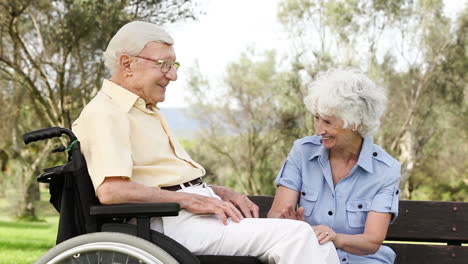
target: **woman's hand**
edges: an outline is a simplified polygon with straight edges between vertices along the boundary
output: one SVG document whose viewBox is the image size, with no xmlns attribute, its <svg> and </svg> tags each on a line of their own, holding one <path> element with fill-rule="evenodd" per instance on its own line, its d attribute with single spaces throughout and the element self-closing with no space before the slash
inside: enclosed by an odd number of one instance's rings
<svg viewBox="0 0 468 264">
<path fill-rule="evenodd" d="M 280 218 L 283 218 L 295 220 L 304 221 L 304 207 L 299 207 L 296 212 L 292 205 L 287 205 L 287 207 L 282 210 L 280 214 Z"/>
<path fill-rule="evenodd" d="M 333 231 L 330 227 L 323 225 L 318 225 L 312 227 L 316 235 L 320 245 L 322 245 L 329 241 L 333 241 L 336 239 L 337 235 L 337 233 Z"/>
</svg>

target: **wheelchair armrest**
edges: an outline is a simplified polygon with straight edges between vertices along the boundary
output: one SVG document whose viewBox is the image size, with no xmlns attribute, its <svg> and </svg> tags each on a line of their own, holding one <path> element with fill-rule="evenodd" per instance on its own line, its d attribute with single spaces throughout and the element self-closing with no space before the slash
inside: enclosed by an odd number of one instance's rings
<svg viewBox="0 0 468 264">
<path fill-rule="evenodd" d="M 166 216 L 178 216 L 180 209 L 180 205 L 177 203 L 128 203 L 124 204 L 116 204 L 106 205 L 90 206 L 90 214 L 98 217 L 117 218 L 149 217 Z"/>
</svg>

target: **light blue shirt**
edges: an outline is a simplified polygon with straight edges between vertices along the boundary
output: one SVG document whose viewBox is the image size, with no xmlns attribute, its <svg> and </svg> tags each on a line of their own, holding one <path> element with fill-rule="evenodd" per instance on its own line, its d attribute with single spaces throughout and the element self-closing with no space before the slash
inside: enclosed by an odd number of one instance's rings
<svg viewBox="0 0 468 264">
<path fill-rule="evenodd" d="M 334 187 L 329 159 L 329 150 L 322 146 L 320 136 L 309 136 L 295 141 L 294 145 L 276 179 L 276 184 L 298 191 L 300 195 L 299 205 L 305 208 L 305 221 L 312 225 L 324 225 L 328 226 L 338 233 L 351 234 L 363 234 L 367 215 L 369 211 L 392 213 L 392 223 L 394 222 L 398 214 L 400 173 L 400 163 L 388 154 L 381 148 L 373 143 L 372 137 L 365 137 L 363 143 L 359 158 L 357 163 L 348 176 L 343 179 Z M 359 264 L 366 263 L 393 263 L 396 255 L 391 248 L 382 245 L 376 254 L 360 256 L 337 249 L 338 255 L 341 263 Z"/>
</svg>

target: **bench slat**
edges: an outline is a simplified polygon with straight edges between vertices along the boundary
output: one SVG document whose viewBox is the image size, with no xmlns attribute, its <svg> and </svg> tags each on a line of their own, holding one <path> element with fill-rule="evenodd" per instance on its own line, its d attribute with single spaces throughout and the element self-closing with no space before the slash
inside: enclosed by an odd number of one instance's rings
<svg viewBox="0 0 468 264">
<path fill-rule="evenodd" d="M 425 264 L 429 263 L 446 264 L 466 264 L 468 259 L 468 247 L 462 246 L 454 246 L 432 245 L 404 244 L 392 244 L 386 243 L 387 246 L 389 246 L 396 252 L 397 256 L 395 264 L 401 264 L 405 263 L 412 264 Z"/>
<path fill-rule="evenodd" d="M 409 241 L 444 242 L 450 242 L 454 241 L 464 243 L 468 242 L 468 203 L 460 202 L 411 201 L 401 200 L 400 205 L 399 216 L 394 224 L 390 226 L 386 240 Z"/>
<path fill-rule="evenodd" d="M 468 243 L 468 203 L 462 202 L 455 202 L 413 201 L 401 200 L 400 205 L 399 216 L 396 222 L 390 226 L 386 240 L 403 241 L 440 242 L 447 242 Z M 249 196 L 250 199 L 260 207 L 260 217 L 265 217 L 271 207 L 273 200 L 273 196 Z"/>
<path fill-rule="evenodd" d="M 443 202 L 421 201 L 414 201 L 400 200 L 399 216 L 394 224 L 391 225 L 387 234 L 386 240 L 407 241 L 437 242 L 468 243 L 468 203 L 460 202 Z M 468 263 L 468 246 L 462 246 L 431 245 L 423 244 L 406 244 L 384 243 L 394 249 L 397 255 L 396 264 L 424 264 L 428 263 L 447 264 L 463 264 Z M 271 206 L 273 201 L 273 196 L 248 196 L 252 201 L 258 205 L 260 209 L 259 216 L 265 218 Z"/>
</svg>

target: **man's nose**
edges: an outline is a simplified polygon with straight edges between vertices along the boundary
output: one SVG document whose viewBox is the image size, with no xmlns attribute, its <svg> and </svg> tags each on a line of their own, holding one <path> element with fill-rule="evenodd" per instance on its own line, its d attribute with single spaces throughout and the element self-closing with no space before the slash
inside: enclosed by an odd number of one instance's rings
<svg viewBox="0 0 468 264">
<path fill-rule="evenodd" d="M 166 73 L 166 78 L 167 78 L 172 81 L 176 81 L 177 79 L 177 71 L 175 67 L 173 65 L 170 70 Z"/>
</svg>

